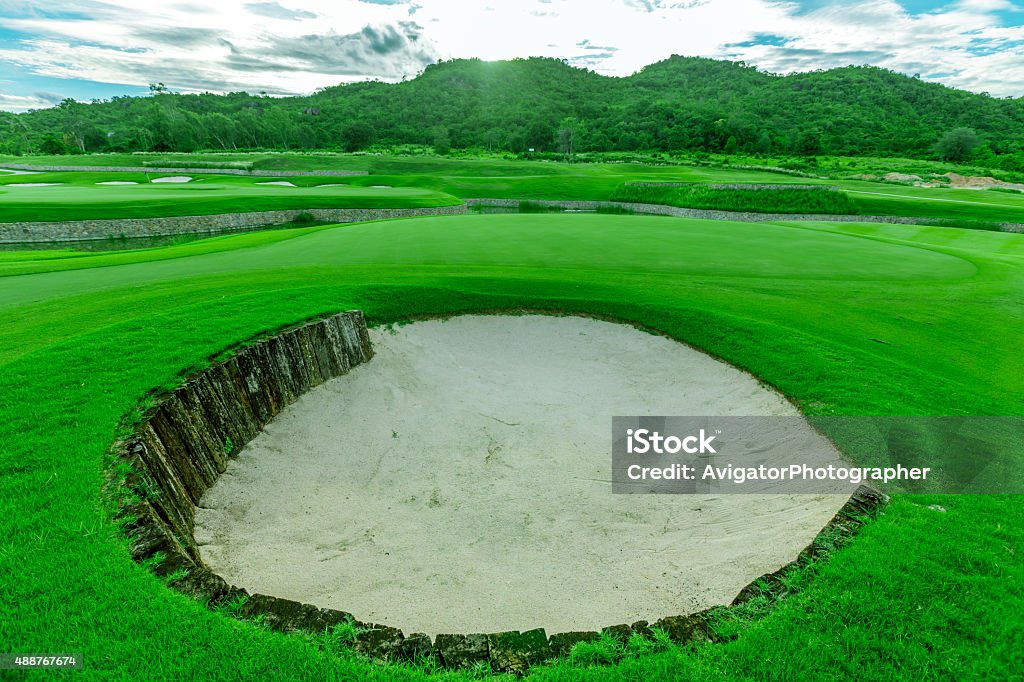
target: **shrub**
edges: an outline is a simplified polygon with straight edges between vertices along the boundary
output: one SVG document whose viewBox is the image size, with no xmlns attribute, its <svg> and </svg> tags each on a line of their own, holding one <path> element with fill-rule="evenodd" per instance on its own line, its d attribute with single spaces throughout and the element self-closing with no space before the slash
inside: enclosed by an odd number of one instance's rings
<svg viewBox="0 0 1024 682">
<path fill-rule="evenodd" d="M 624 184 L 617 189 L 612 197 L 612 201 L 668 205 L 688 208 L 737 212 L 852 215 L 860 212 L 845 193 L 830 187 L 812 188 L 801 187 L 781 189 L 773 188 L 766 189 L 718 188 L 705 185 L 685 185 L 679 186 L 661 185 L 636 185 Z"/>
<path fill-rule="evenodd" d="M 963 162 L 970 159 L 979 143 L 978 136 L 972 128 L 960 127 L 947 132 L 935 145 L 935 152 L 944 160 L 958 162 Z"/>
<path fill-rule="evenodd" d="M 999 223 L 990 221 L 960 218 L 952 218 L 950 219 L 936 219 L 931 221 L 927 224 L 934 226 L 987 231 L 1001 231 L 1002 227 Z"/>
</svg>

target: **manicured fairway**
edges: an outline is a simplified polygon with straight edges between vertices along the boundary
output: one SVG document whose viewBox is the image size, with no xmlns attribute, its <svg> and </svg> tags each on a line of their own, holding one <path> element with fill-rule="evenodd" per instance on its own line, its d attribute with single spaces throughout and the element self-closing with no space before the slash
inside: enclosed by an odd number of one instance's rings
<svg viewBox="0 0 1024 682">
<path fill-rule="evenodd" d="M 300 319 L 360 307 L 375 324 L 419 314 L 523 308 L 590 313 L 646 324 L 745 368 L 784 392 L 809 414 L 1024 414 L 1024 236 L 932 227 L 822 223 L 749 224 L 632 216 L 568 215 L 502 215 L 418 219 L 240 235 L 153 250 L 94 255 L 0 253 L 0 325 L 0 576 L 0 648 L 16 651 L 76 651 L 85 654 L 85 678 L 212 679 L 422 679 L 426 672 L 413 666 L 380 666 L 297 636 L 284 636 L 216 614 L 172 591 L 130 559 L 124 541 L 104 515 L 102 467 L 119 422 L 153 387 L 165 385 L 227 346 Z M 536 671 L 534 679 L 844 679 L 1019 678 L 1024 672 L 1020 653 L 1024 628 L 1024 507 L 1010 496 L 900 496 L 849 545 L 793 579 L 804 589 L 768 610 L 760 599 L 722 617 L 718 630 L 737 637 L 728 643 L 669 649 L 591 669 L 569 662 Z"/>
<path fill-rule="evenodd" d="M 857 181 L 840 181 L 838 185 L 849 192 L 850 197 L 864 215 L 890 215 L 1017 222 L 1024 222 L 1024 193 L 1009 193 L 984 190 L 937 188 L 926 188 Z"/>
<path fill-rule="evenodd" d="M 176 176 L 172 174 L 55 172 L 30 175 L 0 175 L 0 222 L 80 220 L 118 218 L 136 218 L 312 208 L 414 208 L 444 206 L 460 203 L 456 198 L 433 190 L 410 187 L 386 188 L 354 186 L 339 183 L 350 178 L 310 177 L 288 179 L 296 187 L 262 184 L 276 179 L 210 175 L 178 176 L 194 178 L 188 183 L 152 183 L 151 180 Z M 134 185 L 98 185 L 102 182 L 134 182 Z M 37 183 L 51 186 L 30 186 Z"/>
<path fill-rule="evenodd" d="M 1024 193 L 921 187 L 851 179 L 835 180 L 736 167 L 711 167 L 676 165 L 655 166 L 636 163 L 557 163 L 536 161 L 363 155 L 283 154 L 201 154 L 193 155 L 111 155 L 60 157 L 0 157 L 0 162 L 57 165 L 132 166 L 166 164 L 187 167 L 189 163 L 235 165 L 262 170 L 303 171 L 324 168 L 367 171 L 371 175 L 343 177 L 299 177 L 274 178 L 193 173 L 193 183 L 144 185 L 150 179 L 183 173 L 70 172 L 11 175 L 0 172 L 0 221 L 160 216 L 285 208 L 410 207 L 449 205 L 466 198 L 507 198 L 533 200 L 610 200 L 625 182 L 749 183 L 772 184 L 827 184 L 846 190 L 856 215 L 902 216 L 944 220 L 1024 223 Z M 58 187 L 12 188 L 4 186 L 27 183 L 61 183 Z M 140 186 L 98 186 L 98 182 L 139 182 Z M 278 180 L 293 183 L 296 187 L 257 184 Z M 769 202 L 758 211 L 778 212 Z"/>
</svg>

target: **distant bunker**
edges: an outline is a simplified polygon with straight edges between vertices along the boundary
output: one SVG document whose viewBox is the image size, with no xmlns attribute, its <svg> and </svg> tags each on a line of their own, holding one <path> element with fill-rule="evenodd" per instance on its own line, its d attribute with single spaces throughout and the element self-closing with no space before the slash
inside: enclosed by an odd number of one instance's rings
<svg viewBox="0 0 1024 682">
<path fill-rule="evenodd" d="M 195 511 L 195 537 L 202 562 L 228 582 L 249 591 L 350 612 L 361 620 L 429 634 L 546 628 L 548 632 L 570 632 L 694 612 L 729 602 L 751 581 L 792 561 L 846 502 L 848 495 L 613 495 L 610 487 L 612 415 L 798 415 L 796 408 L 753 377 L 675 341 L 624 325 L 578 317 L 470 315 L 369 331 L 374 358 L 308 391 L 281 412 L 234 457 L 201 499 Z M 826 442 L 827 457 L 840 462 L 840 455 Z"/>
</svg>

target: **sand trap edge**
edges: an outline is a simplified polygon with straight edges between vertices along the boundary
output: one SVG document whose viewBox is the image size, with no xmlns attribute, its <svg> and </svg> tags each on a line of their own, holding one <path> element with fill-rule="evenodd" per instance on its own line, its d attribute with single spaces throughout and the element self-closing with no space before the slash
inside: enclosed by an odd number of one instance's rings
<svg viewBox="0 0 1024 682">
<path fill-rule="evenodd" d="M 239 348 L 229 359 L 186 377 L 178 388 L 157 397 L 136 424 L 130 437 L 115 444 L 104 493 L 117 511 L 115 517 L 128 537 L 133 560 L 147 565 L 177 591 L 205 602 L 211 609 L 230 604 L 226 611 L 244 619 L 258 618 L 273 630 L 319 632 L 350 622 L 360 630 L 353 644 L 354 650 L 377 659 L 415 661 L 430 657 L 446 668 L 467 668 L 483 661 L 497 672 L 524 673 L 530 666 L 567 655 L 576 643 L 596 640 L 603 632 L 624 642 L 634 634 L 649 636 L 653 627 L 664 631 L 677 643 L 717 641 L 710 619 L 722 606 L 692 614 L 604 627 L 600 630 L 548 634 L 542 629 L 493 633 L 424 635 L 416 632 L 407 636 L 395 627 L 357 621 L 352 614 L 247 591 L 231 585 L 204 565 L 195 546 L 193 514 L 201 497 L 225 469 L 228 458 L 247 444 L 284 408 L 308 390 L 373 358 L 363 312 L 354 310 L 297 326 Z M 844 544 L 887 503 L 887 496 L 862 485 L 804 550 L 790 563 L 751 582 L 739 592 L 730 607 L 760 596 L 776 602 L 789 592 L 783 576 L 828 555 L 829 548 Z"/>
</svg>

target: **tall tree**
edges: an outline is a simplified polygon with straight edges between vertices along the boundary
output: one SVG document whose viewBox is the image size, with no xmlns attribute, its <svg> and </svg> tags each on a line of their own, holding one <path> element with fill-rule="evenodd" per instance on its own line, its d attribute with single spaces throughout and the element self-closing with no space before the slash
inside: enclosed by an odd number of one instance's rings
<svg viewBox="0 0 1024 682">
<path fill-rule="evenodd" d="M 948 161 L 961 162 L 968 160 L 972 155 L 979 143 L 979 139 L 975 130 L 965 127 L 959 127 L 945 133 L 936 144 L 936 151 L 941 158 Z"/>
<path fill-rule="evenodd" d="M 556 135 L 558 147 L 560 152 L 565 155 L 567 159 L 571 159 L 574 154 L 577 150 L 577 146 L 582 135 L 583 125 L 580 121 L 573 117 L 566 117 L 562 121 L 557 131 Z"/>
</svg>

